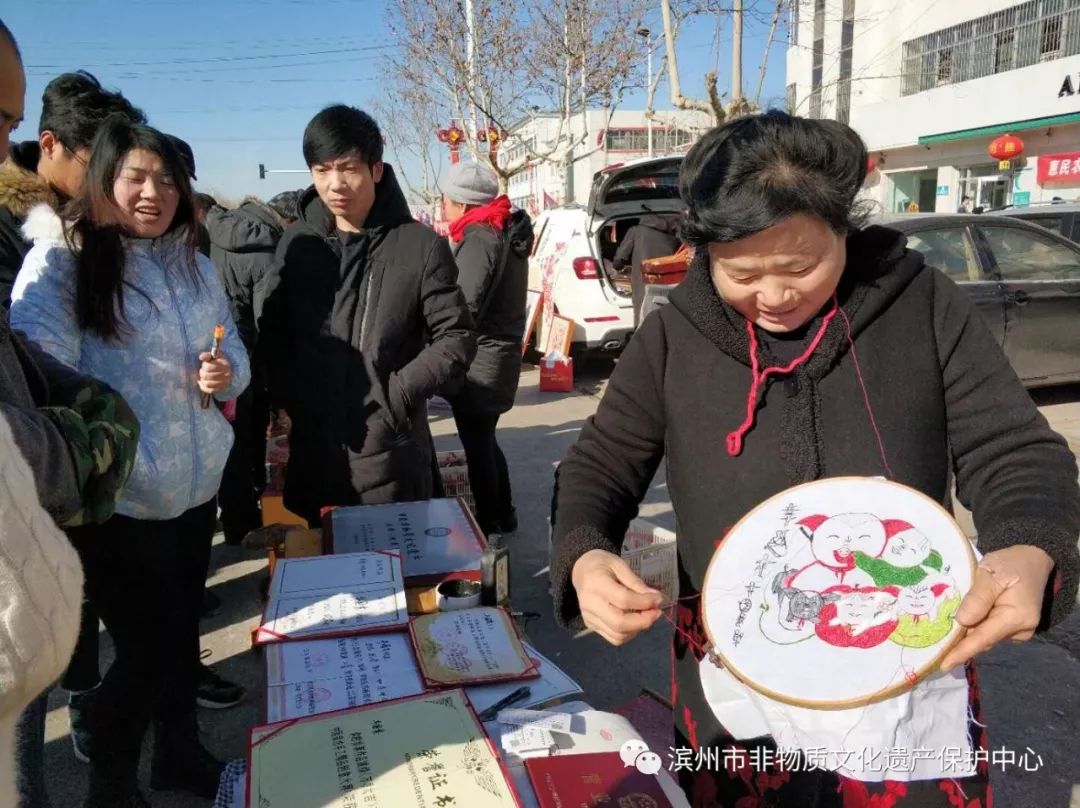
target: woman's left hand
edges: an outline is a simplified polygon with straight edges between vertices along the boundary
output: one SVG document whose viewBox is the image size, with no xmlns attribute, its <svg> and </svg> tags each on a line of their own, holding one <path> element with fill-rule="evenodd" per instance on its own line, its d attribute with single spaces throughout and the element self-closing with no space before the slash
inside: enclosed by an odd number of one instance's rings
<svg viewBox="0 0 1080 808">
<path fill-rule="evenodd" d="M 1046 552 L 1032 545 L 1017 545 L 986 554 L 978 565 L 972 587 L 956 612 L 955 620 L 968 629 L 966 635 L 943 659 L 941 669 L 947 671 L 988 650 L 1003 640 L 1026 641 L 1032 638 L 1041 618 L 1044 595 L 1054 562 Z"/>
<path fill-rule="evenodd" d="M 232 380 L 232 371 L 231 366 L 227 359 L 222 355 L 215 360 L 210 352 L 204 352 L 198 356 L 201 363 L 198 375 L 197 382 L 201 392 L 208 394 L 216 394 L 228 389 Z"/>
</svg>

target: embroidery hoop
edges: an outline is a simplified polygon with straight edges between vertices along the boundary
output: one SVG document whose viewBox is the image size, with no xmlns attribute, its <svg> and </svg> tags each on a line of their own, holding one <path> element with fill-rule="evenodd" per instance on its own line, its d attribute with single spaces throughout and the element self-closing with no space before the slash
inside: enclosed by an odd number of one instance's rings
<svg viewBox="0 0 1080 808">
<path fill-rule="evenodd" d="M 723 538 L 709 563 L 701 593 L 701 618 L 712 659 L 753 690 L 775 701 L 815 709 L 848 709 L 886 700 L 913 688 L 922 679 L 937 670 L 943 657 L 963 637 L 964 629 L 936 609 L 937 632 L 947 622 L 946 636 L 922 647 L 909 647 L 906 636 L 887 620 L 869 629 L 835 626 L 842 603 L 845 617 L 873 602 L 887 604 L 894 589 L 897 604 L 905 587 L 880 586 L 881 566 L 873 568 L 877 577 L 861 585 L 870 576 L 860 566 L 841 575 L 836 588 L 820 583 L 836 570 L 819 562 L 815 553 L 828 551 L 835 539 L 822 540 L 816 552 L 800 520 L 833 517 L 857 523 L 850 528 L 873 546 L 885 535 L 880 554 L 859 556 L 861 563 L 868 565 L 867 557 L 880 558 L 897 535 L 904 534 L 903 542 L 917 543 L 917 534 L 925 531 L 931 550 L 940 553 L 938 570 L 920 564 L 928 575 L 913 587 L 919 590 L 925 580 L 949 580 L 954 585 L 935 600 L 948 594 L 950 605 L 967 593 L 974 579 L 976 560 L 972 546 L 951 515 L 938 503 L 910 487 L 878 478 L 847 476 L 814 481 L 784 490 L 753 508 Z M 831 612 L 821 608 L 818 621 L 783 620 L 782 631 L 763 621 L 790 617 L 791 598 L 782 602 L 772 585 L 779 578 L 781 589 L 792 588 L 799 592 L 835 597 Z M 749 598 L 752 607 L 737 628 L 752 641 L 740 649 L 733 637 L 740 601 L 746 601 L 746 583 L 752 581 L 758 588 Z M 809 669 L 831 695 L 816 698 L 793 679 Z M 768 553 L 775 558 L 765 574 L 757 575 L 754 559 Z M 785 549 L 769 551 L 770 537 L 784 531 Z M 801 639 L 779 644 L 771 636 L 790 630 Z M 869 631 L 859 642 L 876 638 L 872 647 L 854 647 L 852 639 Z M 838 531 L 821 521 L 830 535 L 844 531 L 846 522 L 831 523 Z M 784 508 L 795 504 L 799 511 L 784 524 Z M 894 657 L 899 677 L 884 674 Z M 877 517 L 880 528 L 858 517 Z M 859 668 L 859 663 L 872 663 L 873 671 Z M 852 695 L 838 695 L 849 684 Z M 920 618 L 908 616 L 907 628 Z M 846 633 L 850 646 L 839 646 Z M 820 500 L 821 510 L 807 504 Z M 784 647 L 802 645 L 798 652 Z M 779 577 L 780 571 L 797 573 Z"/>
</svg>

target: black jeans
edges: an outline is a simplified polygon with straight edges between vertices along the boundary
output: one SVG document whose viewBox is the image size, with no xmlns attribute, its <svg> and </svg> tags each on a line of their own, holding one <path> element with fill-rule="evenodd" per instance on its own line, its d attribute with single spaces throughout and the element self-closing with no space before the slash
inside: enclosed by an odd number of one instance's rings
<svg viewBox="0 0 1080 808">
<path fill-rule="evenodd" d="M 195 717 L 200 615 L 216 518 L 215 498 L 170 520 L 139 520 L 117 515 L 102 525 L 79 528 L 69 533 L 84 566 L 87 594 L 113 639 L 116 655 L 97 694 L 92 729 L 95 739 L 94 774 L 121 783 L 134 783 L 143 738 L 152 718 L 179 732 L 196 731 Z"/>
<path fill-rule="evenodd" d="M 458 433 L 466 455 L 470 484 L 476 505 L 476 518 L 482 531 L 486 534 L 502 532 L 502 523 L 509 518 L 513 510 L 511 484 L 506 460 L 496 440 L 496 429 L 500 415 L 496 413 L 472 412 L 458 407 L 453 410 Z"/>
<path fill-rule="evenodd" d="M 84 596 L 82 607 L 80 629 L 76 646 L 61 683 L 62 688 L 72 692 L 83 692 L 97 687 L 101 681 L 99 659 L 99 617 L 91 602 Z"/>
</svg>

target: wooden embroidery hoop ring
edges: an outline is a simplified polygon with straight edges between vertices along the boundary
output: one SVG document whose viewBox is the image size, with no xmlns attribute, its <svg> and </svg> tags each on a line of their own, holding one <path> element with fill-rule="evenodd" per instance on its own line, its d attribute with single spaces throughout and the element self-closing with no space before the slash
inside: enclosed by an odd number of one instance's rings
<svg viewBox="0 0 1080 808">
<path fill-rule="evenodd" d="M 747 512 L 725 535 L 718 545 L 708 566 L 702 587 L 699 607 L 701 620 L 706 637 L 709 658 L 726 669 L 737 679 L 748 687 L 772 700 L 798 707 L 825 710 L 836 710 L 856 708 L 893 698 L 913 688 L 926 677 L 937 670 L 945 656 L 964 636 L 965 630 L 955 632 L 934 657 L 916 670 L 913 678 L 907 679 L 869 695 L 841 701 L 835 700 L 828 701 L 797 699 L 770 689 L 752 680 L 744 674 L 719 651 L 709 624 L 705 604 L 711 578 L 719 567 L 718 560 L 729 539 L 758 512 L 775 504 L 776 500 L 807 488 L 847 481 L 865 482 L 869 480 L 895 486 L 921 499 L 940 512 L 955 529 L 956 536 L 962 540 L 970 566 L 970 576 L 974 580 L 977 563 L 971 542 L 956 522 L 954 516 L 939 503 L 916 489 L 894 481 L 862 476 L 847 475 L 820 479 L 788 488 L 770 497 Z"/>
</svg>

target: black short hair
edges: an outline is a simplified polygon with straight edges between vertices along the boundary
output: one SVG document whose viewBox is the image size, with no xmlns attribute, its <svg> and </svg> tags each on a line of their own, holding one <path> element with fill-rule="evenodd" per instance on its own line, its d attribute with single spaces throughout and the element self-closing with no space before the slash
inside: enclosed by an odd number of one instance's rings
<svg viewBox="0 0 1080 808">
<path fill-rule="evenodd" d="M 20 62 L 22 57 L 16 40 L 13 34 L 3 21 L 4 20 L 0 19 L 0 41 L 6 41 L 13 49 Z"/>
<path fill-rule="evenodd" d="M 50 81 L 42 96 L 42 112 L 38 132 L 52 131 L 63 145 L 72 150 L 89 147 L 104 121 L 112 115 L 119 115 L 136 124 L 146 124 L 146 115 L 134 106 L 118 92 L 106 90 L 92 74 L 82 70 L 63 74 Z"/>
<path fill-rule="evenodd" d="M 373 166 L 382 161 L 383 153 L 383 139 L 378 124 L 369 114 L 357 108 L 339 104 L 324 108 L 307 125 L 303 138 L 303 154 L 308 167 L 340 158 L 350 152 L 357 152 L 368 166 Z"/>
<path fill-rule="evenodd" d="M 804 119 L 774 109 L 765 113 L 737 119 L 708 131 L 688 152 L 679 171 L 680 196 L 688 207 L 681 229 L 683 239 L 694 246 L 734 241 L 764 230 L 795 214 L 815 216 L 842 235 L 861 226 L 866 217 L 855 199 L 866 178 L 868 156 L 865 144 L 853 129 L 837 121 Z"/>
</svg>

